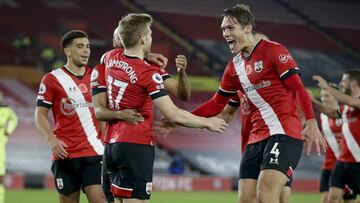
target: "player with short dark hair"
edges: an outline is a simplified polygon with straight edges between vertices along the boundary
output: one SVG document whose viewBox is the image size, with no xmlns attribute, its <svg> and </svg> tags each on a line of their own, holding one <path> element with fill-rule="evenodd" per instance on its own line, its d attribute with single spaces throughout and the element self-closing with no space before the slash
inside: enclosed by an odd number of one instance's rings
<svg viewBox="0 0 360 203">
<path fill-rule="evenodd" d="M 64 52 L 67 58 L 67 62 L 64 66 L 52 71 L 44 76 L 41 82 L 37 99 L 37 105 L 35 113 L 35 124 L 46 140 L 51 148 L 53 161 L 51 169 L 54 176 L 55 185 L 59 194 L 60 202 L 79 202 L 81 188 L 86 194 L 89 202 L 104 203 L 105 197 L 101 187 L 101 161 L 104 148 L 100 138 L 100 134 L 98 122 L 95 117 L 90 91 L 90 80 L 92 69 L 87 65 L 90 54 L 90 46 L 88 37 L 85 32 L 77 30 L 72 30 L 62 37 L 61 44 Z M 55 123 L 55 127 L 52 131 L 49 121 L 48 114 L 50 109 L 52 109 Z"/>
</svg>

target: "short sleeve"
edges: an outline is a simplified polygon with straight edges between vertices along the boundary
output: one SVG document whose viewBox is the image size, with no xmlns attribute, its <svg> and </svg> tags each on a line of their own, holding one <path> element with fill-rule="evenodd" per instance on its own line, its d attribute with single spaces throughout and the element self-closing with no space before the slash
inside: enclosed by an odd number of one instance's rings
<svg viewBox="0 0 360 203">
<path fill-rule="evenodd" d="M 240 97 L 239 99 L 238 95 L 234 95 L 236 96 L 232 96 L 229 101 L 228 104 L 229 105 L 233 107 L 239 107 L 240 105 Z"/>
<path fill-rule="evenodd" d="M 153 100 L 160 97 L 167 95 L 163 81 L 163 77 L 162 79 L 160 72 L 157 69 L 153 68 L 143 73 L 143 85 L 145 89 Z"/>
<path fill-rule="evenodd" d="M 101 64 L 95 66 L 93 70 L 92 70 L 90 86 L 91 86 L 91 92 L 93 96 L 97 94 L 102 92 L 106 92 L 107 89 L 106 88 L 105 69 L 105 65 Z"/>
<path fill-rule="evenodd" d="M 219 94 L 223 96 L 228 97 L 235 96 L 237 91 L 237 87 L 235 86 L 236 82 L 234 79 L 236 77 L 232 77 L 237 74 L 235 74 L 234 66 L 232 61 L 230 61 L 227 66 L 224 72 L 223 76 L 221 80 L 220 87 L 218 93 Z"/>
<path fill-rule="evenodd" d="M 294 74 L 299 74 L 299 69 L 295 61 L 289 52 L 286 47 L 280 44 L 275 45 L 272 49 L 269 49 L 269 52 L 270 60 L 278 73 L 281 79 L 284 80 L 290 76 Z"/>
<path fill-rule="evenodd" d="M 55 93 L 54 83 L 56 83 L 56 79 L 52 76 L 50 74 L 46 74 L 43 78 L 40 84 L 37 99 L 37 106 L 40 106 L 51 109 L 50 108 L 54 105 L 53 104 Z"/>
</svg>

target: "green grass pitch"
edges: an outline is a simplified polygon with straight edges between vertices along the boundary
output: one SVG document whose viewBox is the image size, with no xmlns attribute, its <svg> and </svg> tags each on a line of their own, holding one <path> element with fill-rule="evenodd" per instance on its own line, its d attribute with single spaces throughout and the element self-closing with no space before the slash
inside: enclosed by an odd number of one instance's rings
<svg viewBox="0 0 360 203">
<path fill-rule="evenodd" d="M 182 203 L 186 202 L 191 203 L 236 203 L 236 192 L 153 192 L 150 202 L 157 203 Z M 58 202 L 57 195 L 56 191 L 52 190 L 32 190 L 29 189 L 25 190 L 8 190 L 6 193 L 6 203 L 36 202 L 37 203 L 54 203 Z M 291 197 L 291 203 L 316 203 L 320 202 L 320 197 L 319 193 L 293 193 Z M 86 203 L 87 201 L 84 195 L 82 195 L 81 200 L 82 203 Z"/>
</svg>

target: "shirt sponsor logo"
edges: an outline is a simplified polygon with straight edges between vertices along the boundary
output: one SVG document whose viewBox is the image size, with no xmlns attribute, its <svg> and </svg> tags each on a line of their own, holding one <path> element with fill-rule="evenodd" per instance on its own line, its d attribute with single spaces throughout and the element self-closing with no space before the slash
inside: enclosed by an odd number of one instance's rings
<svg viewBox="0 0 360 203">
<path fill-rule="evenodd" d="M 287 63 L 288 61 L 288 60 L 292 58 L 290 54 L 280 54 L 279 57 L 279 61 L 282 63 Z"/>
<path fill-rule="evenodd" d="M 107 64 L 107 66 L 112 67 L 114 67 L 122 70 L 126 72 L 129 78 L 131 83 L 136 83 L 138 79 L 136 74 L 132 67 L 127 63 L 126 62 L 114 59 L 111 59 Z"/>
<path fill-rule="evenodd" d="M 253 85 L 245 87 L 243 87 L 243 88 L 245 92 L 249 92 L 255 90 L 262 89 L 260 88 L 265 88 L 271 85 L 271 82 L 268 80 L 264 80 L 266 81 L 261 81 L 260 83 Z"/>
<path fill-rule="evenodd" d="M 92 103 L 76 103 L 76 101 L 70 98 L 62 98 L 60 101 L 60 109 L 63 114 L 64 115 L 68 116 L 72 115 L 76 112 L 76 108 L 87 108 L 92 107 Z"/>
<path fill-rule="evenodd" d="M 263 61 L 257 61 L 256 63 L 255 61 L 254 68 L 255 72 L 260 73 L 263 69 Z"/>
</svg>

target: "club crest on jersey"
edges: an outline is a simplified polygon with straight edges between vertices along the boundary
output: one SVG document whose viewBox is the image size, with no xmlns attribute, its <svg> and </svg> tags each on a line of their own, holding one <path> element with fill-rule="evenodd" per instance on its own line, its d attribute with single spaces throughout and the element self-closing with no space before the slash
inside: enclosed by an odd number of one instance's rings
<svg viewBox="0 0 360 203">
<path fill-rule="evenodd" d="M 56 184 L 57 188 L 61 190 L 61 188 L 62 190 L 64 186 L 63 179 L 62 178 L 56 178 Z"/>
<path fill-rule="evenodd" d="M 91 76 L 91 81 L 92 81 L 96 80 L 99 76 L 99 72 L 97 70 L 93 70 Z"/>
<path fill-rule="evenodd" d="M 146 192 L 149 196 L 151 194 L 152 190 L 152 182 L 147 182 L 146 185 Z"/>
<path fill-rule="evenodd" d="M 45 84 L 41 83 L 39 89 L 39 94 L 44 94 L 46 92 L 46 88 Z"/>
<path fill-rule="evenodd" d="M 160 74 L 158 73 L 156 73 L 152 75 L 152 77 L 153 81 L 159 84 L 163 83 L 163 80 Z"/>
<path fill-rule="evenodd" d="M 254 68 L 254 69 L 256 73 L 260 73 L 263 69 L 263 61 L 257 61 L 256 63 L 255 61 Z"/>
<path fill-rule="evenodd" d="M 80 90 L 83 94 L 87 92 L 88 90 L 87 86 L 84 84 L 80 84 L 79 87 Z"/>
</svg>

